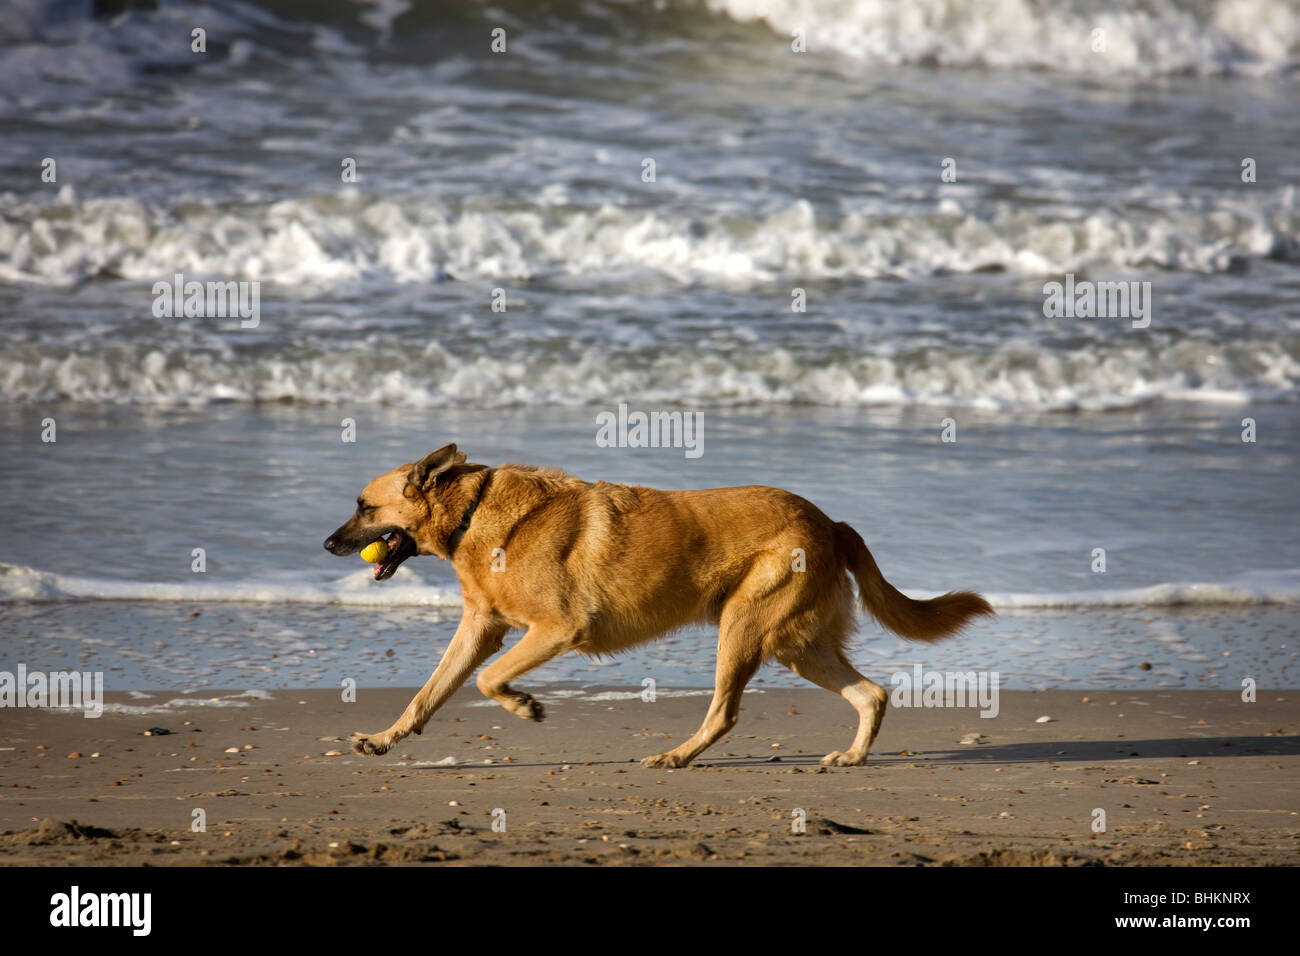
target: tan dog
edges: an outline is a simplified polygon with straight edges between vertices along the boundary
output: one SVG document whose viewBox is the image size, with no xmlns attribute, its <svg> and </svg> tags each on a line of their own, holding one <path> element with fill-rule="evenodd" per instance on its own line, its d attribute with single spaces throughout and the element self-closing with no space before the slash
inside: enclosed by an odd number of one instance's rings
<svg viewBox="0 0 1300 956">
<path fill-rule="evenodd" d="M 478 689 L 521 718 L 542 720 L 542 705 L 509 682 L 563 653 L 610 654 L 697 622 L 719 625 L 715 693 L 701 728 L 680 747 L 644 759 L 646 767 L 684 767 L 736 724 L 743 689 L 761 664 L 773 658 L 812 682 L 844 697 L 859 712 L 859 728 L 850 749 L 826 754 L 823 765 L 862 765 L 882 723 L 888 692 L 855 671 L 842 649 L 855 624 L 849 571 L 858 583 L 862 606 L 884 626 L 909 640 L 932 641 L 954 634 L 974 617 L 994 613 L 981 596 L 963 590 L 925 601 L 908 599 L 886 582 L 860 536 L 847 524 L 833 522 L 809 501 L 780 489 L 756 486 L 678 492 L 582 481 L 558 470 L 507 464 L 494 468 L 472 463 L 452 444 L 371 480 L 358 499 L 356 513 L 323 543 L 332 554 L 348 555 L 387 535 L 390 555 L 373 571 L 377 580 L 389 578 L 404 560 L 418 553 L 451 560 L 462 588 L 463 617 L 435 672 L 396 722 L 384 732 L 351 736 L 358 753 L 381 754 L 424 725 L 478 667 L 500 648 L 507 630 L 525 628 L 523 639 L 477 676 Z"/>
</svg>

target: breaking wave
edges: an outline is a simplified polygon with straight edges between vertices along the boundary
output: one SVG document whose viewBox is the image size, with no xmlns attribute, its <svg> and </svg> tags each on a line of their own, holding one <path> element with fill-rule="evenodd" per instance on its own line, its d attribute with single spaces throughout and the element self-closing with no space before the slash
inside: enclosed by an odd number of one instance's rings
<svg viewBox="0 0 1300 956">
<path fill-rule="evenodd" d="M 829 50 L 869 64 L 1035 69 L 1075 73 L 1148 76 L 1175 74 L 1218 75 L 1227 74 L 1260 75 L 1293 69 L 1300 44 L 1300 9 L 1286 0 L 1193 0 L 1177 3 L 1166 0 L 818 0 L 707 0 L 707 8 L 742 22 L 762 22 L 785 38 L 802 29 L 809 52 Z"/>
<path fill-rule="evenodd" d="M 276 582 L 180 584 L 66 576 L 20 565 L 0 563 L 0 602 L 34 601 L 107 600 L 212 603 L 328 604 L 395 607 L 402 606 L 460 607 L 460 599 L 456 591 L 427 585 L 409 568 L 401 568 L 393 580 L 380 585 L 372 581 L 368 568 L 324 585 L 290 580 Z M 1115 590 L 1086 590 L 1051 593 L 993 593 L 985 595 L 994 607 L 1006 609 L 1041 609 L 1210 606 L 1300 604 L 1300 570 L 1250 572 L 1225 582 L 1170 582 L 1142 588 Z M 934 594 L 908 591 L 912 597 L 927 598 Z"/>
<path fill-rule="evenodd" d="M 1222 197 L 1207 205 L 1164 196 L 1159 210 L 1034 211 L 1003 202 L 968 206 L 955 199 L 936 200 L 922 213 L 851 208 L 832 216 L 817 214 L 805 200 L 756 216 L 556 203 L 527 207 L 424 196 L 367 199 L 353 193 L 238 205 L 188 202 L 165 208 L 123 197 L 81 199 L 66 186 L 54 202 L 42 203 L 8 194 L 0 204 L 0 281 L 59 286 L 100 278 L 166 282 L 175 274 L 318 287 L 375 280 L 399 284 L 462 280 L 521 280 L 579 276 L 589 280 L 647 273 L 679 283 L 734 287 L 779 281 L 895 279 L 994 271 L 1037 277 L 1084 270 L 1152 268 L 1203 274 L 1228 271 L 1253 258 L 1300 259 L 1300 216 L 1293 186 L 1247 198 Z"/>
</svg>

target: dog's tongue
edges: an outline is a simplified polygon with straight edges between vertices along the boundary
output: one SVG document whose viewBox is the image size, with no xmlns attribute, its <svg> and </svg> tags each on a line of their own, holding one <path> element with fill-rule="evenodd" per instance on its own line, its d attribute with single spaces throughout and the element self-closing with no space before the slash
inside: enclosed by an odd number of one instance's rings
<svg viewBox="0 0 1300 956">
<path fill-rule="evenodd" d="M 393 532 L 387 540 L 389 556 L 384 561 L 376 563 L 372 565 L 372 574 L 375 580 L 379 578 L 387 564 L 394 556 L 397 548 L 401 541 L 401 536 L 400 532 Z"/>
</svg>

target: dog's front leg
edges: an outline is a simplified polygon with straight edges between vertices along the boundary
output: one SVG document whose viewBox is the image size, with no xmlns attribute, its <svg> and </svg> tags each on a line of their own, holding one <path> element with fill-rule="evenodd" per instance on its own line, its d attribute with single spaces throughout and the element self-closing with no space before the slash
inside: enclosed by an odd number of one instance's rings
<svg viewBox="0 0 1300 956">
<path fill-rule="evenodd" d="M 467 609 L 453 637 L 433 674 L 396 722 L 382 733 L 372 734 L 355 733 L 349 738 L 356 753 L 379 755 L 387 752 L 399 741 L 413 732 L 420 732 L 429 719 L 461 686 L 481 663 L 500 648 L 508 625 Z"/>
</svg>

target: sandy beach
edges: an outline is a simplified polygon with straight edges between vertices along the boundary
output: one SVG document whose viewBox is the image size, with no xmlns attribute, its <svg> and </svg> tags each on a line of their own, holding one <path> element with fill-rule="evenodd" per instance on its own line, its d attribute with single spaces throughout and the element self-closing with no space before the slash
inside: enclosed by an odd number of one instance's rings
<svg viewBox="0 0 1300 956">
<path fill-rule="evenodd" d="M 1295 865 L 1300 862 L 1300 819 L 1295 795 L 1300 778 L 1300 694 L 1262 690 L 1254 704 L 1228 692 L 1002 692 L 998 717 L 983 720 L 975 710 L 891 707 L 867 767 L 822 769 L 817 758 L 847 741 L 852 727 L 848 706 L 823 691 L 770 688 L 748 693 L 738 727 L 689 769 L 645 770 L 638 760 L 693 731 L 707 706 L 707 692 L 661 689 L 652 704 L 626 689 L 542 690 L 549 718 L 541 725 L 523 722 L 465 689 L 417 736 L 381 758 L 351 755 L 346 734 L 383 728 L 408 701 L 405 689 L 360 690 L 355 704 L 322 689 L 190 698 L 107 695 L 105 713 L 97 720 L 50 710 L 6 709 L 0 749 L 0 864 L 9 865 L 648 865 L 1130 865 L 1185 866 Z M 1105 832 L 1092 829 L 1104 810 Z"/>
</svg>

